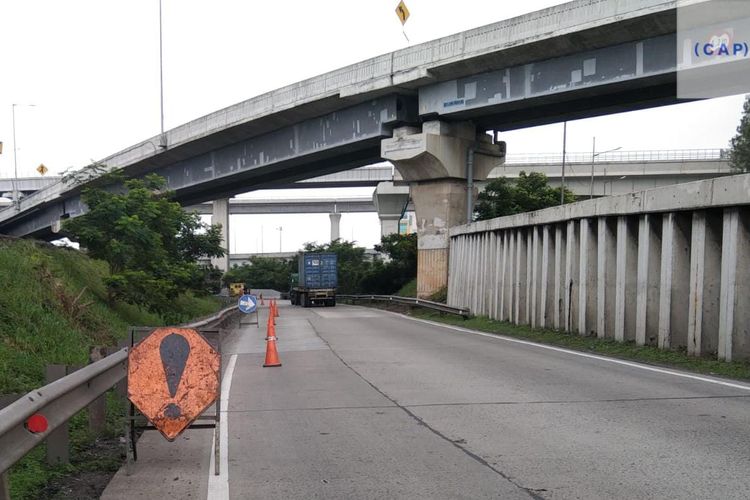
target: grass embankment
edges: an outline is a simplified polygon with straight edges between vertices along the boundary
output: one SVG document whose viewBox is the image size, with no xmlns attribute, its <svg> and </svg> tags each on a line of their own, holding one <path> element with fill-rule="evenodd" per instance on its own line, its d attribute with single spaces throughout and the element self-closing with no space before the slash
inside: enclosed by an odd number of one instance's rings
<svg viewBox="0 0 750 500">
<path fill-rule="evenodd" d="M 651 346 L 638 346 L 633 342 L 618 342 L 611 340 L 570 334 L 552 330 L 532 328 L 494 320 L 487 317 L 475 317 L 465 320 L 457 316 L 443 315 L 439 313 L 422 309 L 414 309 L 410 314 L 416 317 L 476 330 L 563 347 L 574 350 L 597 354 L 700 373 L 736 379 L 750 380 L 750 362 L 744 361 L 725 362 L 707 358 L 688 356 L 684 350 L 666 350 Z"/>
<path fill-rule="evenodd" d="M 44 372 L 46 364 L 86 365 L 91 346 L 113 346 L 126 337 L 128 325 L 158 326 L 164 324 L 162 318 L 132 305 L 119 303 L 109 307 L 102 279 L 107 273 L 107 264 L 90 259 L 77 251 L 24 240 L 0 240 L 0 369 L 0 394 L 27 392 L 44 384 Z M 39 446 L 10 471 L 11 494 L 13 499 L 42 498 L 50 492 L 44 489 L 54 478 L 101 468 L 109 469 L 119 467 L 119 460 L 88 454 L 96 437 L 88 435 L 85 410 L 71 420 L 71 466 L 49 467 L 44 462 L 45 446 Z M 219 308 L 219 302 L 213 298 L 198 298 L 186 295 L 177 299 L 185 320 L 209 314 Z M 108 412 L 111 417 L 109 433 L 121 433 L 121 428 L 115 412 Z M 108 403 L 114 408 L 120 404 L 111 396 Z"/>
<path fill-rule="evenodd" d="M 414 279 L 405 284 L 401 289 L 394 294 L 394 295 L 402 297 L 416 297 L 417 293 L 417 280 L 415 277 Z"/>
</svg>

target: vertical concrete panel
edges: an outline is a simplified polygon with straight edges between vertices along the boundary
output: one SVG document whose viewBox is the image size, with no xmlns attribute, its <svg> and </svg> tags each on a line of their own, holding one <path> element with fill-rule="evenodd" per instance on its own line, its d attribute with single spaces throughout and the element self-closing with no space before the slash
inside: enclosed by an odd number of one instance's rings
<svg viewBox="0 0 750 500">
<path fill-rule="evenodd" d="M 531 229 L 532 240 L 531 277 L 531 312 L 530 323 L 533 328 L 537 327 L 539 322 L 539 294 L 541 290 L 541 286 L 539 280 L 541 276 L 540 261 L 541 257 L 539 235 L 539 227 L 533 226 Z"/>
<path fill-rule="evenodd" d="M 563 255 L 565 243 L 565 238 L 561 224 L 555 225 L 555 243 L 554 276 L 554 296 L 553 319 L 553 324 L 555 329 L 561 329 L 564 323 L 562 311 L 563 311 L 564 268 L 563 261 Z"/>
<path fill-rule="evenodd" d="M 716 352 L 718 348 L 719 306 L 721 271 L 721 230 L 723 225 L 720 212 L 700 210 L 693 213 L 690 260 L 690 287 L 688 329 L 688 354 L 699 356 Z"/>
<path fill-rule="evenodd" d="M 506 279 L 507 283 L 506 295 L 507 299 L 506 308 L 507 306 L 507 319 L 510 323 L 515 321 L 515 304 L 516 300 L 515 273 L 516 237 L 515 239 L 516 231 L 509 228 L 508 264 L 507 275 Z"/>
<path fill-rule="evenodd" d="M 526 229 L 516 229 L 516 259 L 515 266 L 516 276 L 514 285 L 516 290 L 514 295 L 516 299 L 515 307 L 514 320 L 515 324 L 522 324 L 526 318 L 527 302 L 526 303 L 527 254 Z"/>
<path fill-rule="evenodd" d="M 597 288 L 597 259 L 598 261 L 596 230 L 594 223 L 591 219 L 581 219 L 580 223 L 579 280 L 579 299 L 578 332 L 582 335 L 592 335 L 596 332 Z"/>
<path fill-rule="evenodd" d="M 565 330 L 571 332 L 575 330 L 575 324 L 578 314 L 578 305 L 577 301 L 578 297 L 579 259 L 578 226 L 577 221 L 571 220 L 567 224 L 565 263 L 564 302 L 564 325 Z"/>
<path fill-rule="evenodd" d="M 619 216 L 617 220 L 617 236 L 615 292 L 615 330 L 614 337 L 616 341 L 635 340 L 635 320 L 637 296 L 637 268 L 636 219 L 626 216 Z"/>
<path fill-rule="evenodd" d="M 502 320 L 502 312 L 503 278 L 504 272 L 503 263 L 504 241 L 504 231 L 500 231 L 496 233 L 496 243 L 494 259 L 495 259 L 495 294 L 493 302 L 493 318 L 497 320 Z"/>
<path fill-rule="evenodd" d="M 508 292 L 509 284 L 508 272 L 509 262 L 508 258 L 509 252 L 509 231 L 505 229 L 502 233 L 502 239 L 503 243 L 502 248 L 501 283 L 500 290 L 499 317 L 501 321 L 507 320 L 509 316 L 507 309 L 506 303 L 510 296 Z"/>
<path fill-rule="evenodd" d="M 542 300 L 542 308 L 540 316 L 540 327 L 545 328 L 553 326 L 554 294 L 554 274 L 555 276 L 554 257 L 555 250 L 554 241 L 554 236 L 551 232 L 555 226 L 546 225 L 543 227 L 542 248 L 542 276 L 541 280 L 542 288 L 541 294 Z"/>
<path fill-rule="evenodd" d="M 660 284 L 658 344 L 660 348 L 681 347 L 687 347 L 687 323 L 688 315 L 687 292 L 689 288 L 690 254 L 689 243 L 690 229 L 688 215 L 677 213 L 669 213 L 663 215 L 662 229 L 661 276 Z"/>
<path fill-rule="evenodd" d="M 225 252 L 224 257 L 216 257 L 211 259 L 212 264 L 224 272 L 229 271 L 230 267 L 229 240 L 230 242 L 229 223 L 229 198 L 225 198 L 213 201 L 211 224 L 221 224 L 221 234 L 222 238 L 221 245 Z"/>
<path fill-rule="evenodd" d="M 658 336 L 659 292 L 661 247 L 661 215 L 647 215 L 641 215 L 639 220 L 638 245 L 636 320 L 636 334 L 635 339 L 637 345 L 656 345 Z"/>
<path fill-rule="evenodd" d="M 527 229 L 526 234 L 526 278 L 525 282 L 526 286 L 526 311 L 524 323 L 530 325 L 532 321 L 532 301 L 533 283 L 532 285 L 533 271 L 532 269 L 533 265 L 532 255 L 533 249 L 533 233 L 535 229 L 533 225 Z"/>
<path fill-rule="evenodd" d="M 455 278 L 456 274 L 455 269 L 455 265 L 458 253 L 458 237 L 454 237 L 449 240 L 449 253 L 448 276 L 448 282 L 447 303 L 455 307 L 456 303 L 454 298 L 455 288 Z"/>
<path fill-rule="evenodd" d="M 615 308 L 616 254 L 616 246 L 614 221 L 606 217 L 600 217 L 597 222 L 597 267 L 599 271 L 597 279 L 597 338 L 614 338 Z"/>
<path fill-rule="evenodd" d="M 748 307 L 748 298 L 750 294 L 750 213 L 748 209 L 731 208 L 725 210 L 723 220 L 722 252 L 720 303 L 720 316 L 718 358 L 729 361 L 750 358 L 750 307 Z"/>
</svg>

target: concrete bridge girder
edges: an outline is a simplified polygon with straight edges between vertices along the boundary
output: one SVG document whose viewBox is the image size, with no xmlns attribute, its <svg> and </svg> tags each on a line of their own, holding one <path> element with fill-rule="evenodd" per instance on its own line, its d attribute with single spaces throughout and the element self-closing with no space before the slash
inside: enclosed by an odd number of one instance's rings
<svg viewBox="0 0 750 500">
<path fill-rule="evenodd" d="M 492 144 L 489 136 L 483 133 L 478 134 L 475 126 L 469 122 L 453 123 L 432 121 L 424 123 L 421 130 L 414 127 L 402 127 L 394 130 L 393 138 L 383 140 L 381 144 L 381 154 L 383 158 L 392 162 L 405 181 L 410 182 L 412 199 L 415 206 L 418 230 L 418 298 L 427 297 L 448 285 L 449 229 L 463 223 L 467 220 L 467 202 L 470 195 L 474 199 L 477 195 L 477 189 L 469 186 L 476 180 L 486 180 L 491 170 L 503 162 L 501 155 L 505 149 L 498 144 Z M 476 154 L 470 183 L 468 183 L 467 160 L 471 148 L 493 155 Z"/>
</svg>

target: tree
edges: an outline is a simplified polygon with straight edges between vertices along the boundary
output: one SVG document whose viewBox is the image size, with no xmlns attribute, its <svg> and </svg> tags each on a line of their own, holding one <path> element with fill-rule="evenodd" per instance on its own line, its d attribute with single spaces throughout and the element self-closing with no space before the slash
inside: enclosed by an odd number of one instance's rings
<svg viewBox="0 0 750 500">
<path fill-rule="evenodd" d="M 417 235 L 414 233 L 407 235 L 394 234 L 382 237 L 381 244 L 375 246 L 375 250 L 386 254 L 389 258 L 388 262 L 374 261 L 369 272 L 362 281 L 362 288 L 366 293 L 383 294 L 391 294 L 396 292 L 417 275 L 417 258 L 418 254 L 417 243 Z"/>
<path fill-rule="evenodd" d="M 209 280 L 214 271 L 202 267 L 196 261 L 201 257 L 222 257 L 220 225 L 204 225 L 196 213 L 186 213 L 179 204 L 171 200 L 172 193 L 164 190 L 166 184 L 164 178 L 151 174 L 141 179 L 124 180 L 116 175 L 107 176 L 111 184 L 105 186 L 91 187 L 83 190 L 82 199 L 88 207 L 88 212 L 65 222 L 64 229 L 85 248 L 92 257 L 106 261 L 110 268 L 110 275 L 105 281 L 111 301 L 118 299 L 147 308 L 152 311 L 167 316 L 173 309 L 173 299 L 183 292 L 190 290 L 202 293 L 210 286 Z"/>
<path fill-rule="evenodd" d="M 288 290 L 289 286 L 291 273 L 293 272 L 291 261 L 256 256 L 250 257 L 250 263 L 234 267 L 224 275 L 223 280 L 226 285 L 233 283 L 243 283 L 248 289 L 271 289 L 283 292 Z"/>
<path fill-rule="evenodd" d="M 484 191 L 479 194 L 478 201 L 475 208 L 474 220 L 484 220 L 556 206 L 560 204 L 560 196 L 561 188 L 552 188 L 548 183 L 547 177 L 542 173 L 521 171 L 517 180 L 513 181 L 503 177 L 492 180 L 487 185 Z M 575 202 L 575 196 L 570 190 L 565 189 L 564 199 L 565 203 Z"/>
<path fill-rule="evenodd" d="M 748 95 L 743 106 L 743 115 L 737 130 L 737 135 L 731 141 L 731 148 L 729 154 L 729 162 L 731 167 L 735 170 L 741 172 L 750 172 L 750 95 Z"/>
</svg>

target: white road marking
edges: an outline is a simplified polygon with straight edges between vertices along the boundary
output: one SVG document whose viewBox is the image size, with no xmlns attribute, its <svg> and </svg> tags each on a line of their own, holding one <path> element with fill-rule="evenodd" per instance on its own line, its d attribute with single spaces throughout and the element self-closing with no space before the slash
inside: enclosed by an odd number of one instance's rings
<svg viewBox="0 0 750 500">
<path fill-rule="evenodd" d="M 607 357 L 589 354 L 577 351 L 537 343 L 529 341 L 521 340 L 497 334 L 492 334 L 421 319 L 415 318 L 397 313 L 391 313 L 405 318 L 414 321 L 428 324 L 467 333 L 491 338 L 495 339 L 565 353 L 581 357 L 588 358 L 639 369 L 704 382 L 747 391 L 750 391 L 750 385 L 746 385 L 675 371 Z"/>
<path fill-rule="evenodd" d="M 221 396 L 222 407 L 220 413 L 221 418 L 220 433 L 220 474 L 215 476 L 215 455 L 213 451 L 215 446 L 215 437 L 212 441 L 207 498 L 209 500 L 223 500 L 229 498 L 228 480 L 228 406 L 230 390 L 237 357 L 237 354 L 232 355 L 226 368 L 224 374 L 222 381 Z"/>
</svg>

